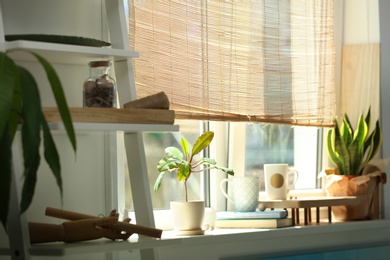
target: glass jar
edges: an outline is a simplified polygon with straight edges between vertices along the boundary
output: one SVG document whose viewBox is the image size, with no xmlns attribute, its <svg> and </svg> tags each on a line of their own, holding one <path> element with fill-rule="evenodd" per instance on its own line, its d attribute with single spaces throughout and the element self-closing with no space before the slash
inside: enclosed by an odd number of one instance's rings
<svg viewBox="0 0 390 260">
<path fill-rule="evenodd" d="M 83 87 L 83 106 L 86 107 L 116 107 L 116 84 L 114 79 L 109 75 L 110 71 L 111 63 L 110 61 L 92 61 L 88 63 L 90 72 L 89 78 L 84 82 Z"/>
</svg>

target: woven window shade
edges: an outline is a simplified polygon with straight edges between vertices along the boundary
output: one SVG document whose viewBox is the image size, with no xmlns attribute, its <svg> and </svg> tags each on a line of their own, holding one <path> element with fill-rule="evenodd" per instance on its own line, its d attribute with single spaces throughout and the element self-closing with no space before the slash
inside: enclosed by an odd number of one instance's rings
<svg viewBox="0 0 390 260">
<path fill-rule="evenodd" d="M 333 0 L 299 0 L 219 1 L 193 0 L 163 1 L 129 0 L 130 18 L 130 41 L 131 48 L 140 52 L 141 58 L 134 61 L 137 94 L 138 98 L 164 91 L 169 96 L 171 107 L 176 113 L 176 119 L 187 119 L 263 122 L 295 125 L 318 126 L 332 126 L 335 109 L 334 68 L 335 57 L 333 35 Z"/>
</svg>

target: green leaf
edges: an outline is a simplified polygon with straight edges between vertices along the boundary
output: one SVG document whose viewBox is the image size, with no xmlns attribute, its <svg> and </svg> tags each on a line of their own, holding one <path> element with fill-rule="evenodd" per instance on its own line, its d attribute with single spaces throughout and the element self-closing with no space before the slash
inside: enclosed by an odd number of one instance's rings
<svg viewBox="0 0 390 260">
<path fill-rule="evenodd" d="M 40 144 L 40 130 L 42 113 L 40 109 L 41 105 L 38 87 L 32 75 L 26 70 L 24 68 L 18 67 L 21 85 L 21 96 L 23 101 L 22 110 L 23 123 L 22 124 L 22 142 L 24 162 L 24 182 L 22 191 L 21 208 L 21 212 L 23 212 L 30 206 L 34 193 L 35 189 L 37 172 L 40 162 L 39 148 Z"/>
<path fill-rule="evenodd" d="M 232 169 L 224 167 L 218 166 L 214 166 L 213 168 L 220 170 L 221 170 L 226 173 L 230 175 L 234 175 L 234 171 Z"/>
<path fill-rule="evenodd" d="M 15 82 L 16 68 L 15 63 L 4 53 L 0 52 L 0 83 L 1 81 L 0 90 L 0 136 L 2 136 L 3 131 L 5 131 L 9 118 L 13 104 L 13 99 Z"/>
<path fill-rule="evenodd" d="M 209 146 L 214 136 L 214 132 L 210 131 L 203 133 L 197 140 L 194 145 L 192 149 L 192 156 L 193 156 L 199 153 L 204 149 Z"/>
<path fill-rule="evenodd" d="M 18 74 L 18 70 L 16 70 L 15 77 L 14 91 L 12 108 L 11 112 L 9 116 L 9 126 L 11 138 L 11 140 L 13 140 L 20 120 L 22 105 L 21 89 L 20 82 L 20 78 Z"/>
<path fill-rule="evenodd" d="M 343 121 L 345 121 L 347 125 L 351 132 L 352 134 L 354 131 L 354 129 L 351 123 L 347 114 L 345 114 L 344 117 Z"/>
<path fill-rule="evenodd" d="M 181 160 L 178 160 L 174 158 L 168 158 L 164 157 L 158 162 L 157 167 L 158 171 L 161 172 L 170 171 L 176 168 L 178 168 L 179 163 L 180 165 Z"/>
<path fill-rule="evenodd" d="M 202 163 L 200 164 L 215 165 L 216 165 L 216 161 L 215 159 L 207 158 L 202 158 L 201 161 L 202 159 Z"/>
<path fill-rule="evenodd" d="M 341 163 L 339 167 L 340 173 L 341 174 L 346 174 L 346 175 L 350 174 L 350 169 L 349 160 L 350 160 L 348 151 L 346 146 L 342 139 L 339 127 L 337 121 L 335 126 L 334 133 L 334 150 L 337 151 L 336 154 L 339 159 L 340 163 Z"/>
<path fill-rule="evenodd" d="M 0 137 L 0 169 L 0 219 L 4 228 L 6 228 L 6 225 L 8 214 L 11 187 L 12 161 L 12 152 L 11 145 L 12 147 L 11 139 L 9 131 L 5 130 Z M 7 124 L 6 127 L 7 130 Z"/>
<path fill-rule="evenodd" d="M 191 166 L 187 161 L 183 161 L 181 165 L 180 163 L 177 173 L 177 177 L 178 181 L 182 181 L 186 179 L 190 176 L 191 172 Z"/>
<path fill-rule="evenodd" d="M 353 137 L 353 130 L 351 126 L 347 116 L 345 116 L 342 123 L 340 130 L 343 141 L 347 147 L 352 143 Z"/>
<path fill-rule="evenodd" d="M 154 190 L 156 193 L 159 189 L 161 185 L 162 180 L 164 176 L 165 172 L 161 172 L 155 182 L 154 186 Z"/>
<path fill-rule="evenodd" d="M 368 134 L 368 130 L 367 125 L 362 115 L 359 118 L 357 128 L 354 134 L 353 138 L 353 142 L 356 142 L 357 144 L 357 149 L 360 151 L 362 151 L 364 146 L 365 141 Z"/>
<path fill-rule="evenodd" d="M 178 160 L 182 160 L 184 159 L 183 154 L 178 148 L 174 147 L 167 147 L 165 150 L 166 154 L 171 157 Z"/>
<path fill-rule="evenodd" d="M 369 107 L 369 109 L 365 118 L 366 126 L 367 124 L 368 131 L 370 130 L 371 122 L 371 107 Z"/>
<path fill-rule="evenodd" d="M 366 155 L 366 157 L 362 164 L 360 168 L 360 171 L 362 171 L 365 166 L 379 151 L 382 143 L 382 135 L 381 128 L 378 120 L 376 123 L 376 125 L 374 130 L 372 133 L 369 138 L 366 142 L 370 142 L 369 149 Z"/>
<path fill-rule="evenodd" d="M 342 163 L 338 155 L 335 150 L 335 143 L 334 138 L 335 140 L 335 133 L 334 135 L 335 129 L 336 128 L 332 128 L 328 130 L 326 140 L 326 146 L 328 155 L 330 159 L 338 168 L 343 168 Z"/>
<path fill-rule="evenodd" d="M 345 163 L 349 163 L 350 167 L 349 174 L 353 175 L 357 175 L 359 174 L 359 170 L 363 157 L 363 153 L 361 149 L 358 149 L 359 144 L 357 143 L 359 142 L 353 142 L 348 148 L 349 155 L 350 161 Z"/>
<path fill-rule="evenodd" d="M 59 188 L 61 197 L 61 202 L 63 199 L 63 190 L 62 185 L 61 170 L 60 159 L 53 139 L 48 125 L 45 119 L 43 113 L 41 117 L 42 119 L 42 125 L 44 141 L 44 156 L 46 161 L 51 169 L 52 172 L 57 184 L 58 188 Z"/>
<path fill-rule="evenodd" d="M 183 137 L 181 139 L 181 143 L 183 151 L 185 157 L 188 158 L 189 156 L 189 145 L 187 140 Z"/>
<path fill-rule="evenodd" d="M 73 147 L 74 151 L 76 151 L 76 139 L 71 117 L 65 97 L 62 85 L 57 74 L 54 69 L 48 61 L 41 56 L 33 52 L 30 54 L 34 55 L 41 64 L 45 71 L 51 86 L 53 94 L 55 98 L 59 112 L 63 121 L 68 137 Z"/>
</svg>

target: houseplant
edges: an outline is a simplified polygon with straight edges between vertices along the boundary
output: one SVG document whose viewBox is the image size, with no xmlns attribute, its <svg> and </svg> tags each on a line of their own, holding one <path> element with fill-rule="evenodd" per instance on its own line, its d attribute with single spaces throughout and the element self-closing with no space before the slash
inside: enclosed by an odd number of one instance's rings
<svg viewBox="0 0 390 260">
<path fill-rule="evenodd" d="M 214 132 L 209 131 L 202 134 L 196 141 L 190 151 L 190 145 L 184 137 L 181 140 L 181 145 L 182 151 L 175 147 L 168 147 L 164 150 L 168 156 L 161 159 L 157 164 L 157 168 L 160 173 L 154 185 L 154 191 L 157 192 L 160 188 L 162 179 L 167 172 L 175 172 L 177 175 L 177 180 L 184 183 L 185 195 L 185 202 L 171 202 L 171 209 L 173 212 L 173 218 L 174 226 L 178 234 L 202 234 L 201 225 L 204 214 L 204 201 L 189 201 L 187 187 L 187 182 L 192 174 L 199 173 L 209 169 L 217 169 L 234 176 L 234 170 L 225 167 L 217 166 L 214 159 L 202 157 L 196 160 L 195 156 L 209 146 L 214 136 Z M 178 210 L 178 214 L 174 214 L 176 210 Z"/>
<path fill-rule="evenodd" d="M 341 127 L 335 119 L 335 127 L 329 130 L 327 134 L 326 141 L 327 153 L 331 161 L 336 165 L 337 169 L 325 171 L 334 175 L 328 175 L 326 188 L 329 195 L 338 196 L 357 196 L 360 201 L 358 206 L 333 207 L 333 212 L 336 218 L 344 220 L 350 220 L 367 218 L 373 201 L 373 194 L 379 181 L 386 180 L 383 176 L 384 173 L 379 169 L 369 165 L 370 162 L 378 152 L 382 143 L 382 131 L 378 120 L 370 133 L 371 111 L 369 109 L 365 117 L 363 113 L 359 117 L 357 124 L 356 129 L 353 128 L 347 115 L 343 115 Z"/>
<path fill-rule="evenodd" d="M 12 145 L 18 125 L 20 125 L 22 150 L 23 148 L 24 169 L 23 176 L 24 180 L 20 202 L 20 209 L 21 213 L 27 210 L 33 198 L 40 160 L 41 130 L 43 139 L 44 157 L 52 171 L 62 197 L 62 191 L 61 168 L 58 153 L 46 120 L 41 110 L 40 96 L 36 81 L 29 71 L 18 65 L 14 61 L 9 55 L 9 53 L 0 52 L 0 156 L 0 219 L 4 227 L 6 227 L 10 199 L 11 187 L 11 181 L 13 177 L 13 164 Z M 34 56 L 44 69 L 51 87 L 68 136 L 74 150 L 76 150 L 76 140 L 71 118 L 67 104 L 59 78 L 51 64 L 41 56 L 33 52 L 28 52 Z"/>
</svg>

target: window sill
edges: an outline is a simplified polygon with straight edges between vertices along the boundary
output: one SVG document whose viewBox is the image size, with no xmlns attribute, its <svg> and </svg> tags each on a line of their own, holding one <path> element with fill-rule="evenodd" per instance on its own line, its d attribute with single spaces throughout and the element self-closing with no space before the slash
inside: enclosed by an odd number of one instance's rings
<svg viewBox="0 0 390 260">
<path fill-rule="evenodd" d="M 298 254 L 321 252 L 365 247 L 364 248 L 390 245 L 390 220 L 386 219 L 385 220 L 359 221 L 344 223 L 325 223 L 276 229 L 219 229 L 208 231 L 202 236 L 176 237 L 172 231 L 164 231 L 163 238 L 168 239 L 172 238 L 181 240 L 178 246 L 164 248 L 160 248 L 159 251 L 163 259 L 172 259 L 182 256 L 187 260 L 192 259 L 235 259 L 239 259 L 267 257 L 277 257 Z M 190 253 L 193 249 L 194 254 Z"/>
</svg>

